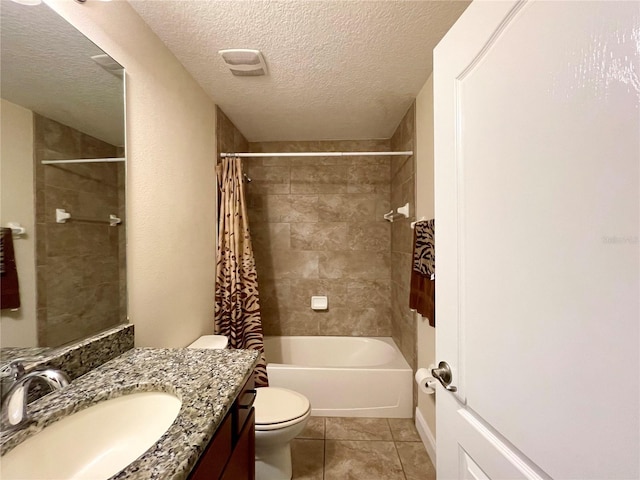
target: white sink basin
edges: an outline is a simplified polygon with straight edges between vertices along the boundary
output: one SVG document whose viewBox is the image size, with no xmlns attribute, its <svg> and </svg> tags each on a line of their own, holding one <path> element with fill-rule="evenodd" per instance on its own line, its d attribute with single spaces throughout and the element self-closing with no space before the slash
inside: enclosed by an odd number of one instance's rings
<svg viewBox="0 0 640 480">
<path fill-rule="evenodd" d="M 131 394 L 105 401 L 61 419 L 26 440 L 0 458 L 0 468 L 2 479 L 44 480 L 49 479 L 107 479 L 125 468 L 158 441 L 171 425 L 178 414 L 182 401 L 171 394 L 160 392 L 144 392 Z"/>
</svg>

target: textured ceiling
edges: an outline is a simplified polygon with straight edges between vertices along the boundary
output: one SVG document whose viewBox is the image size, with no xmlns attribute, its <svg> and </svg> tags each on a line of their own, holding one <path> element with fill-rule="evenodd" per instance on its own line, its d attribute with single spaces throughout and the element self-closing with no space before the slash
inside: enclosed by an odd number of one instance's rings
<svg viewBox="0 0 640 480">
<path fill-rule="evenodd" d="M 124 145 L 124 101 L 122 80 L 98 66 L 90 57 L 105 53 L 96 46 L 45 4 L 34 6 L 19 5 L 9 0 L 0 0 L 0 85 L 2 98 L 84 132 L 114 145 Z"/>
<path fill-rule="evenodd" d="M 432 70 L 432 50 L 468 5 L 467 1 L 312 1 L 300 0 L 278 1 L 263 0 L 227 1 L 180 0 L 176 1 L 130 0 L 134 8 L 250 141 L 352 139 L 389 138 Z M 224 65 L 216 51 L 227 48 L 251 48 L 263 51 L 269 72 L 265 77 L 234 77 Z"/>
</svg>

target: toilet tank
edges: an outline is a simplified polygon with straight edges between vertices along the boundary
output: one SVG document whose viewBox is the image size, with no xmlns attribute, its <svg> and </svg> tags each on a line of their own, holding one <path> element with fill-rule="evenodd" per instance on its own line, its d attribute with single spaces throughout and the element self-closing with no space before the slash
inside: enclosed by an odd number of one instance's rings
<svg viewBox="0 0 640 480">
<path fill-rule="evenodd" d="M 221 335 L 206 335 L 200 337 L 186 348 L 203 349 L 225 349 L 228 344 L 228 337 Z"/>
</svg>

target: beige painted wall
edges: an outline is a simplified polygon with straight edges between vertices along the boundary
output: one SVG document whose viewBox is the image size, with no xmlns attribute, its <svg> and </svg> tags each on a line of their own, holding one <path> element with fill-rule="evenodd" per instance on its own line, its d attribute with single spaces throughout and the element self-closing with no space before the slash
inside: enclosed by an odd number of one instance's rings
<svg viewBox="0 0 640 480">
<path fill-rule="evenodd" d="M 0 330 L 0 346 L 20 346 L 25 347 L 36 346 L 37 338 L 36 332 L 35 277 L 35 203 L 20 201 L 26 198 L 34 198 L 33 163 L 33 113 L 29 110 L 1 99 L 0 112 L 1 121 L 0 130 L 0 186 L 2 194 L 0 204 L 0 225 L 6 226 L 8 222 L 17 222 L 27 229 L 27 235 L 21 238 L 14 237 L 14 249 L 20 289 L 21 307 L 16 313 L 6 309 L 2 310 Z"/>
<path fill-rule="evenodd" d="M 416 218 L 425 217 L 429 219 L 434 217 L 434 154 L 433 147 L 434 143 L 433 120 L 433 79 L 431 75 L 420 92 L 416 100 L 416 139 L 417 143 L 416 198 Z M 435 362 L 435 328 L 429 326 L 428 320 L 416 313 L 417 330 L 418 368 L 426 367 Z M 435 410 L 435 395 L 427 395 L 419 391 L 418 402 L 418 407 L 428 426 L 434 438 L 436 433 Z"/>
<path fill-rule="evenodd" d="M 66 0 L 49 0 L 49 5 L 126 68 L 127 76 L 127 236 L 127 278 L 130 320 L 135 326 L 136 346 L 183 347 L 200 335 L 213 332 L 215 257 L 215 108 L 212 101 L 126 1 L 79 3 Z"/>
</svg>

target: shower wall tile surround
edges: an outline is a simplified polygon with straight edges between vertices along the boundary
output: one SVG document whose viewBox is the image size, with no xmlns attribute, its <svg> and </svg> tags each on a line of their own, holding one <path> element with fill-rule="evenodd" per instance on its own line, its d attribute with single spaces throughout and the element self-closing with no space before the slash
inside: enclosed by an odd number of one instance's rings
<svg viewBox="0 0 640 480">
<path fill-rule="evenodd" d="M 57 346 L 85 337 L 126 321 L 125 240 L 124 228 L 88 222 L 55 223 L 55 210 L 62 207 L 77 217 L 108 219 L 110 213 L 119 214 L 124 221 L 124 164 L 107 163 L 60 165 L 42 165 L 41 160 L 112 157 L 123 154 L 120 149 L 40 115 L 34 114 L 35 155 L 37 299 L 38 343 L 44 346 Z"/>
<path fill-rule="evenodd" d="M 413 215 L 415 194 L 413 157 L 364 157 L 273 157 L 244 159 L 245 172 L 253 181 L 246 186 L 252 240 L 258 273 L 263 326 L 266 335 L 326 335 L 393 336 L 411 365 L 416 366 L 416 334 L 408 304 L 412 242 L 411 218 L 390 223 L 382 219 L 383 214 L 409 201 Z M 217 138 L 219 151 L 236 152 L 379 151 L 413 149 L 415 109 L 412 105 L 391 140 L 286 142 L 247 142 L 229 119 L 218 108 Z M 328 295 L 330 310 L 323 312 L 310 310 L 311 295 Z"/>
<path fill-rule="evenodd" d="M 409 309 L 408 302 L 410 291 L 410 278 L 412 265 L 413 245 L 413 231 L 409 226 L 415 215 L 415 156 L 406 157 L 391 157 L 391 205 L 395 208 L 402 206 L 408 202 L 410 206 L 409 218 L 404 218 L 394 221 L 391 225 L 391 310 L 392 336 L 410 365 L 415 371 L 417 363 L 417 330 L 414 312 Z M 409 109 L 390 140 L 391 149 L 395 151 L 415 151 L 415 102 Z"/>
<path fill-rule="evenodd" d="M 266 335 L 332 335 L 391 336 L 390 301 L 390 247 L 391 235 L 390 224 L 381 218 L 389 209 L 390 181 L 390 160 L 386 157 L 275 157 L 246 159 L 246 171 L 252 181 L 247 187 L 252 236 L 259 278 L 264 330 Z M 389 149 L 389 140 L 364 141 L 276 142 L 249 143 L 251 152 L 355 151 L 384 151 Z M 329 305 L 327 312 L 310 310 L 311 295 L 328 295 Z"/>
<path fill-rule="evenodd" d="M 217 153 L 216 158 L 218 163 L 220 159 L 219 153 L 223 152 L 247 152 L 249 147 L 247 141 L 244 137 L 222 110 L 220 107 L 216 106 L 216 137 Z"/>
</svg>

